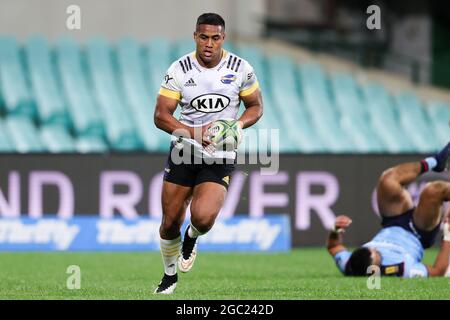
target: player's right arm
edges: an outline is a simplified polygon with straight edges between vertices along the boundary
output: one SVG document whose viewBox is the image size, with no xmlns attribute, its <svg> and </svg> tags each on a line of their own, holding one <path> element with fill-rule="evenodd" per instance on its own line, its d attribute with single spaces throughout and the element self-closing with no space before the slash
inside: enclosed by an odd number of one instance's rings
<svg viewBox="0 0 450 320">
<path fill-rule="evenodd" d="M 443 276 L 445 275 L 449 265 L 450 251 L 450 226 L 448 222 L 448 217 L 444 227 L 444 237 L 441 243 L 440 250 L 436 258 L 433 266 L 426 266 L 428 271 L 428 277 L 434 277 Z"/>
<path fill-rule="evenodd" d="M 351 254 L 343 244 L 343 234 L 346 228 L 351 224 L 352 220 L 348 217 L 343 215 L 337 217 L 335 221 L 334 228 L 330 233 L 327 240 L 327 249 L 329 253 L 333 258 L 339 270 L 345 275 L 345 271 L 346 265 L 351 255 Z"/>
<path fill-rule="evenodd" d="M 174 134 L 175 130 L 180 135 L 190 138 L 194 137 L 194 133 L 193 128 L 186 125 L 177 120 L 173 115 L 176 109 L 178 104 L 178 100 L 161 94 L 158 94 L 154 115 L 154 122 L 156 127 L 170 134 Z"/>
<path fill-rule="evenodd" d="M 188 138 L 192 138 L 205 145 L 209 143 L 203 138 L 203 134 L 208 126 L 203 126 L 198 132 L 193 128 L 182 123 L 173 116 L 174 113 L 182 96 L 182 88 L 180 84 L 179 74 L 177 71 L 177 63 L 173 63 L 168 70 L 161 86 L 157 100 L 154 115 L 154 122 L 156 127 L 168 133 L 176 136 L 180 136 Z"/>
<path fill-rule="evenodd" d="M 345 230 L 352 222 L 352 221 L 349 217 L 344 215 L 341 215 L 336 218 L 333 230 L 329 234 L 327 241 L 327 249 L 331 256 L 335 257 L 336 254 L 342 251 L 346 251 L 347 250 L 343 243 L 343 234 Z"/>
</svg>

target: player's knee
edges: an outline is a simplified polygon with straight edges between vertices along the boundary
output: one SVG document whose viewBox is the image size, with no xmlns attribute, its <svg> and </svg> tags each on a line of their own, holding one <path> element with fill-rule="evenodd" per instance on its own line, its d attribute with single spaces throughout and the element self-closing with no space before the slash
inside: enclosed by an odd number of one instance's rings
<svg viewBox="0 0 450 320">
<path fill-rule="evenodd" d="M 394 168 L 389 168 L 382 173 L 379 179 L 379 185 L 384 185 L 389 184 L 393 179 L 394 181 L 396 177 L 396 173 Z"/>
<path fill-rule="evenodd" d="M 434 181 L 427 184 L 421 193 L 421 197 L 426 199 L 430 201 L 434 200 L 437 201 L 443 201 L 445 197 L 449 192 L 450 188 L 450 184 L 446 182 L 440 181 Z"/>
<path fill-rule="evenodd" d="M 182 223 L 177 219 L 174 219 L 165 217 L 162 222 L 160 226 L 160 235 L 164 237 L 174 238 L 175 237 L 179 235 Z"/>
<path fill-rule="evenodd" d="M 386 170 L 382 173 L 379 179 L 377 187 L 377 193 L 383 197 L 383 201 L 387 201 L 390 199 L 400 199 L 403 193 L 403 189 L 400 184 L 398 180 L 398 174 L 395 167 Z"/>
<path fill-rule="evenodd" d="M 214 223 L 214 218 L 210 216 L 206 215 L 196 216 L 192 215 L 194 216 L 191 216 L 191 222 L 197 230 L 203 234 L 206 233 L 213 227 Z"/>
</svg>

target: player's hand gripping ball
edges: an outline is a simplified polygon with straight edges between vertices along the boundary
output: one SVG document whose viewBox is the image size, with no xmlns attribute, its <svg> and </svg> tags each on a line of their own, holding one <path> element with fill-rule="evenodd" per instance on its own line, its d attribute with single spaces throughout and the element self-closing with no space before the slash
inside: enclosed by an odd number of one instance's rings
<svg viewBox="0 0 450 320">
<path fill-rule="evenodd" d="M 208 129 L 206 135 L 211 142 L 211 144 L 205 149 L 211 153 L 217 150 L 224 151 L 233 151 L 238 148 L 238 147 L 241 142 L 243 134 L 242 129 L 239 124 L 237 120 L 222 119 L 214 121 Z"/>
</svg>

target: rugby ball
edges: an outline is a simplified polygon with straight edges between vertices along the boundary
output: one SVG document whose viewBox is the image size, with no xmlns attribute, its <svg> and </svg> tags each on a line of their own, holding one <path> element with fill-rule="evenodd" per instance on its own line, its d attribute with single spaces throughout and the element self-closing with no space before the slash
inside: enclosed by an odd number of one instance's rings
<svg viewBox="0 0 450 320">
<path fill-rule="evenodd" d="M 242 139 L 242 130 L 237 121 L 233 119 L 221 119 L 213 122 L 209 128 L 207 133 L 213 145 L 216 150 L 229 151 L 233 151 L 237 149 Z"/>
</svg>

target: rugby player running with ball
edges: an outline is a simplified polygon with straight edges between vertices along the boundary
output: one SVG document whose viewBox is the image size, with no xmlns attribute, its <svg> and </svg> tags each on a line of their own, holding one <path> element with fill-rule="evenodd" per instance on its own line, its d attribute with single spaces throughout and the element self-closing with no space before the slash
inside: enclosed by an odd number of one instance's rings
<svg viewBox="0 0 450 320">
<path fill-rule="evenodd" d="M 236 159 L 236 150 L 215 148 L 215 141 L 211 138 L 215 133 L 208 129 L 211 125 L 222 119 L 229 119 L 233 121 L 221 122 L 226 124 L 237 140 L 241 130 L 251 126 L 256 123 L 263 113 L 263 104 L 258 82 L 254 70 L 248 62 L 234 54 L 221 48 L 225 39 L 225 22 L 218 14 L 206 13 L 198 17 L 194 34 L 196 50 L 177 59 L 169 68 L 162 83 L 157 100 L 154 116 L 154 122 L 157 127 L 173 136 L 170 153 L 165 170 L 162 192 L 162 206 L 163 214 L 160 229 L 160 245 L 164 268 L 164 276 L 154 292 L 160 294 L 172 294 L 177 284 L 177 267 L 182 272 L 187 272 L 192 268 L 197 252 L 196 239 L 211 229 L 224 202 L 231 175 L 235 167 Z M 186 230 L 182 241 L 180 231 L 189 202 L 191 214 L 190 223 Z M 241 100 L 244 102 L 245 110 L 238 120 L 237 117 Z M 179 121 L 173 115 L 178 105 L 182 108 Z"/>
</svg>

